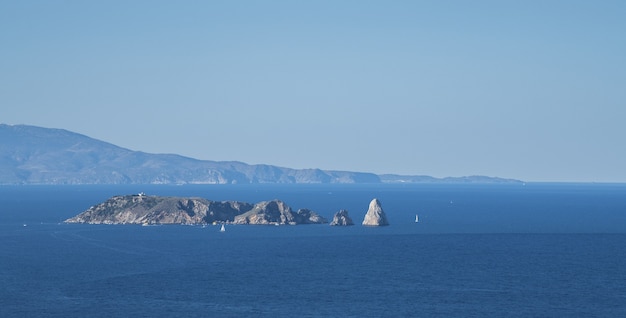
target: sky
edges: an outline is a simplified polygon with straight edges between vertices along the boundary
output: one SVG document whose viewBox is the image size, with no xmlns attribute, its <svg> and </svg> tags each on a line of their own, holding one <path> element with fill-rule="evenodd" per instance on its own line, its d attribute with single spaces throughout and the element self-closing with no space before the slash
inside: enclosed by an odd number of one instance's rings
<svg viewBox="0 0 626 318">
<path fill-rule="evenodd" d="M 62 1 L 0 1 L 0 124 L 23 124 L 66 129 L 127 148 L 152 153 L 174 153 L 199 159 L 267 164 L 293 168 L 313 168 L 440 177 L 482 175 L 533 181 L 578 182 L 626 182 L 626 36 L 626 1 L 505 1 L 321 1 Z"/>
</svg>

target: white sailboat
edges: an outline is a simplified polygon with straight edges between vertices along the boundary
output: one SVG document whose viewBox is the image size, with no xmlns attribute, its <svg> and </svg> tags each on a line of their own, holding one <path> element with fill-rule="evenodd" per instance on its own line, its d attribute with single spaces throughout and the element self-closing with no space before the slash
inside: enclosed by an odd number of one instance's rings
<svg viewBox="0 0 626 318">
<path fill-rule="evenodd" d="M 223 223 L 221 226 L 220 232 L 225 232 L 225 227 Z"/>
<path fill-rule="evenodd" d="M 415 216 L 415 223 L 418 223 L 419 222 L 419 218 L 417 214 Z"/>
</svg>

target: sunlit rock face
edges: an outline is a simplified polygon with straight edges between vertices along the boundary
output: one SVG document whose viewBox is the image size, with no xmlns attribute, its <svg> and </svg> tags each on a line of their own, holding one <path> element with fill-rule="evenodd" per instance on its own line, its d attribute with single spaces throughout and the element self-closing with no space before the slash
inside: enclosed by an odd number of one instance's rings
<svg viewBox="0 0 626 318">
<path fill-rule="evenodd" d="M 379 200 L 375 198 L 370 202 L 368 210 L 361 225 L 370 226 L 384 226 L 389 225 L 386 215 L 383 209 Z"/>
<path fill-rule="evenodd" d="M 236 216 L 233 223 L 238 224 L 276 225 L 316 224 L 327 223 L 327 220 L 316 213 L 308 209 L 300 209 L 295 212 L 287 205 L 283 202 L 279 200 L 273 200 L 258 203 L 249 211 L 240 215 Z"/>
<path fill-rule="evenodd" d="M 212 201 L 201 198 L 192 198 L 149 196 L 142 194 L 138 195 L 131 195 L 115 196 L 101 203 L 91 207 L 85 211 L 65 221 L 69 223 L 114 224 L 208 224 L 216 222 L 223 223 L 232 222 L 236 216 L 246 212 L 253 208 L 252 204 L 234 201 Z"/>
</svg>

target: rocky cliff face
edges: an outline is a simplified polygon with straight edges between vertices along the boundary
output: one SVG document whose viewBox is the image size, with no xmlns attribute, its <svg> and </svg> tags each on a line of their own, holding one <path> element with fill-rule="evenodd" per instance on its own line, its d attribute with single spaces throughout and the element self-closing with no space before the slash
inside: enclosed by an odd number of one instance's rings
<svg viewBox="0 0 626 318">
<path fill-rule="evenodd" d="M 283 202 L 279 200 L 274 200 L 257 203 L 249 212 L 236 216 L 233 222 L 235 224 L 262 224 L 267 225 L 271 224 L 276 225 L 283 225 L 287 224 L 291 225 L 300 224 L 316 224 L 327 223 L 327 220 L 316 213 L 308 209 L 300 209 L 296 212 L 295 212 Z"/>
<path fill-rule="evenodd" d="M 379 200 L 375 198 L 370 202 L 368 210 L 361 225 L 370 226 L 382 226 L 389 225 L 386 215 L 383 209 Z"/>
<path fill-rule="evenodd" d="M 65 221 L 69 223 L 108 224 L 200 224 L 223 223 L 248 224 L 312 224 L 327 223 L 326 219 L 307 209 L 299 209 L 296 213 L 282 201 L 275 200 L 253 204 L 235 201 L 212 201 L 201 198 L 166 197 L 139 195 L 114 196 L 102 203 L 91 207 L 78 215 Z"/>
<path fill-rule="evenodd" d="M 335 214 L 330 224 L 332 226 L 347 226 L 354 225 L 353 221 L 348 215 L 348 211 L 343 209 L 335 213 Z"/>
</svg>

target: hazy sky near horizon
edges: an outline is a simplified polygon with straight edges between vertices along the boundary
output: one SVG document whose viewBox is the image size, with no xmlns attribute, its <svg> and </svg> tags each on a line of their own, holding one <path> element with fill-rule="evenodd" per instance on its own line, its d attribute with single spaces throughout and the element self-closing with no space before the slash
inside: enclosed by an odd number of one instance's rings
<svg viewBox="0 0 626 318">
<path fill-rule="evenodd" d="M 535 181 L 571 181 L 626 182 L 626 36 L 626 1 L 200 1 L 25 1 L 0 1 L 0 123 L 26 124 L 71 130 L 130 149 L 154 153 L 175 153 L 200 159 L 241 161 L 297 168 L 310 168 L 437 176 L 487 175 Z"/>
</svg>

